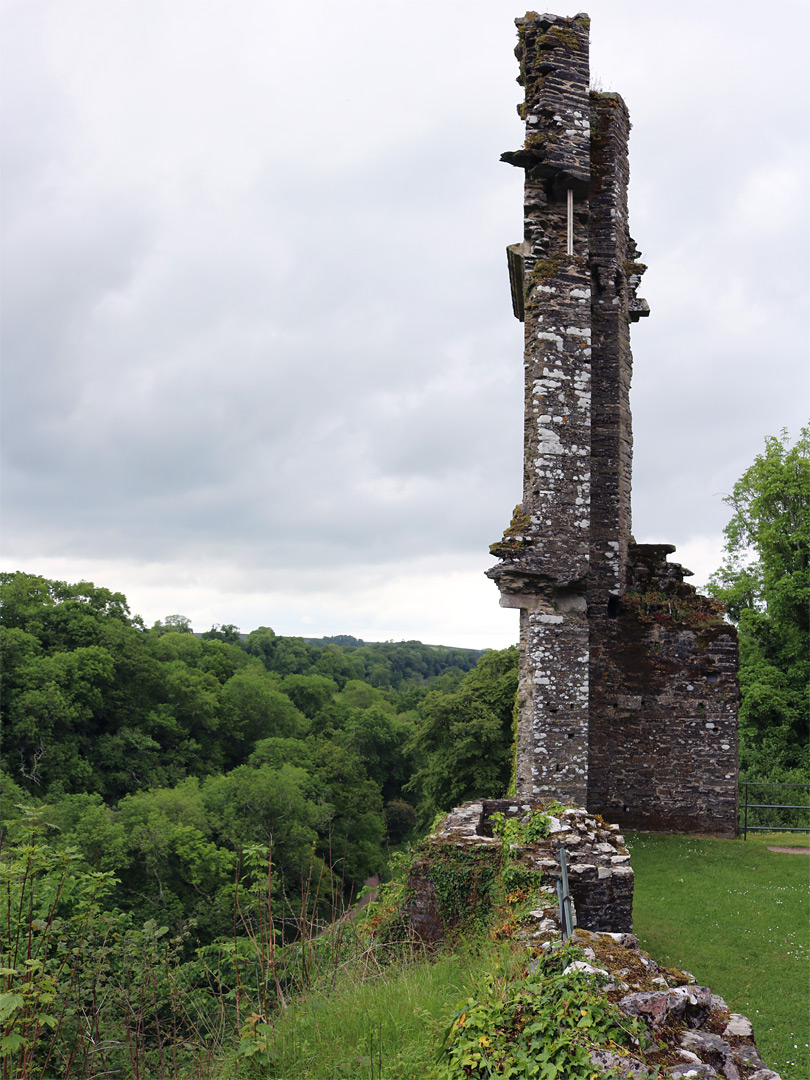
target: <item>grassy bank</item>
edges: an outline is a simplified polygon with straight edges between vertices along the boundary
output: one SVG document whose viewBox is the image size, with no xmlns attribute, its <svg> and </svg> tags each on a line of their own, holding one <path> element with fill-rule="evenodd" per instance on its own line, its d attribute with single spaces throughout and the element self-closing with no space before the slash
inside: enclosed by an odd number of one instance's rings
<svg viewBox="0 0 810 1080">
<path fill-rule="evenodd" d="M 767 1064 L 779 1071 L 784 1080 L 806 1080 L 808 1073 L 810 958 L 810 869 L 807 855 L 770 852 L 769 846 L 808 846 L 810 839 L 799 834 L 758 835 L 745 841 L 652 834 L 630 834 L 627 838 L 636 875 L 634 922 L 642 947 L 660 962 L 691 970 L 697 980 L 725 998 L 732 1009 L 746 1013 L 753 1022 L 758 1047 Z"/>
<path fill-rule="evenodd" d="M 809 838 L 763 835 L 743 841 L 649 834 L 628 835 L 636 876 L 635 929 L 643 947 L 662 964 L 686 969 L 753 1021 L 758 1047 L 767 1064 L 779 1071 L 784 1080 L 806 1080 L 808 1073 L 808 976 L 810 972 L 810 913 L 808 856 L 772 853 L 768 846 L 808 846 Z M 460 999 L 481 995 L 484 986 L 495 993 L 517 961 L 511 944 L 482 941 L 446 953 L 433 963 L 416 958 L 369 972 L 365 961 L 349 963 L 338 971 L 336 980 L 297 999 L 273 1025 L 252 1062 L 229 1054 L 221 1064 L 220 1078 L 274 1077 L 319 1080 L 326 1077 L 344 1080 L 408 1080 L 431 1074 L 449 1021 Z"/>
<path fill-rule="evenodd" d="M 219 1080 L 258 1076 L 302 1080 L 420 1080 L 431 1071 L 458 1000 L 480 992 L 488 977 L 508 982 L 524 955 L 510 943 L 481 941 L 441 955 L 438 960 L 414 959 L 389 965 L 375 973 L 365 964 L 355 963 L 340 971 L 334 984 L 327 980 L 322 988 L 300 997 L 274 1023 L 261 1052 L 250 1062 L 234 1057 L 224 1059 Z"/>
</svg>

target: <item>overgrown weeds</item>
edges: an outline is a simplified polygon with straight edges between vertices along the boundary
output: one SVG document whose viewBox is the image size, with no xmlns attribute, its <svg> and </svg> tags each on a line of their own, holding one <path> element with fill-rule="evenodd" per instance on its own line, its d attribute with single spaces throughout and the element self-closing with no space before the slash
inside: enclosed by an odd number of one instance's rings
<svg viewBox="0 0 810 1080">
<path fill-rule="evenodd" d="M 234 882 L 234 931 L 231 937 L 194 949 L 188 931 L 178 937 L 152 919 L 138 926 L 130 915 L 104 906 L 116 880 L 111 872 L 90 872 L 77 851 L 51 845 L 43 809 L 21 808 L 21 814 L 0 837 L 0 948 L 0 1068 L 4 1080 L 134 1077 L 203 1080 L 218 1073 L 217 1059 L 234 1043 L 237 1055 L 249 1059 L 259 1053 L 264 1030 L 287 1006 L 289 996 L 306 990 L 350 957 L 358 957 L 356 927 L 337 919 L 327 934 L 315 919 L 322 877 L 303 883 L 294 942 L 282 945 L 272 906 L 276 892 L 271 849 L 256 846 L 243 850 Z"/>
<path fill-rule="evenodd" d="M 588 1080 L 596 1074 L 590 1051 L 596 1048 L 638 1046 L 647 1041 L 644 1024 L 623 1014 L 600 991 L 595 977 L 577 968 L 575 962 L 581 959 L 582 951 L 568 944 L 531 962 L 521 978 L 499 979 L 495 973 L 488 978 L 475 996 L 467 999 L 458 1009 L 447 1031 L 438 1067 L 432 1075 L 438 1080 L 459 1080 L 489 1077 L 564 1077 L 568 1080 Z"/>
</svg>

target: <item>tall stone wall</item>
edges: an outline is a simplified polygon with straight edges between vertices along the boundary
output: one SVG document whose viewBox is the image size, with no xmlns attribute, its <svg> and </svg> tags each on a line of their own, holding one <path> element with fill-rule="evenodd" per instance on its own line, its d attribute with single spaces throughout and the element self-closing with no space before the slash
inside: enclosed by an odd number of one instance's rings
<svg viewBox="0 0 810 1080">
<path fill-rule="evenodd" d="M 519 731 L 516 774 L 518 795 L 576 803 L 626 825 L 736 832 L 736 638 L 713 606 L 682 581 L 687 571 L 666 562 L 667 546 L 636 547 L 631 534 L 632 426 L 629 395 L 632 367 L 629 326 L 650 311 L 635 292 L 645 268 L 629 232 L 627 207 L 629 112 L 620 95 L 588 92 L 588 17 L 528 14 L 516 20 L 526 136 L 522 147 L 501 157 L 525 171 L 524 241 L 507 249 L 514 311 L 524 322 L 525 420 L 523 498 L 501 540 L 490 549 L 501 561 L 487 573 L 501 589 L 501 605 L 520 609 Z M 676 601 L 677 620 L 655 605 Z"/>
<path fill-rule="evenodd" d="M 607 615 L 609 601 L 623 593 L 627 582 L 627 557 L 631 528 L 632 425 L 629 396 L 632 367 L 629 332 L 631 305 L 636 306 L 635 288 L 644 269 L 635 259 L 635 245 L 628 232 L 627 186 L 629 178 L 628 144 L 630 125 L 626 103 L 616 94 L 590 94 L 592 125 L 592 163 L 590 193 L 590 270 L 592 286 L 591 309 L 593 344 L 592 377 L 592 434 L 591 535 L 588 604 L 591 615 Z"/>
<path fill-rule="evenodd" d="M 588 86 L 588 18 L 528 17 L 517 20 L 526 134 L 524 148 L 503 158 L 526 170 L 524 242 L 511 251 L 513 293 L 522 298 L 525 333 L 524 367 L 526 414 L 524 453 L 523 501 L 501 543 L 491 549 L 503 560 L 490 574 L 500 586 L 504 606 L 519 607 L 521 649 L 520 718 L 517 770 L 519 788 L 532 795 L 555 795 L 582 806 L 587 794 L 589 661 L 586 589 L 590 551 L 591 355 L 588 186 L 590 175 L 590 132 Z"/>
</svg>

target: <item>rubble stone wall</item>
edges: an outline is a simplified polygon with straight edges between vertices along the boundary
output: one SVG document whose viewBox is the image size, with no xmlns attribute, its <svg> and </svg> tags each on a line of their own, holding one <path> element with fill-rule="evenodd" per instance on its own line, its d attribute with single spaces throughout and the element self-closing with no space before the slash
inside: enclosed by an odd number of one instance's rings
<svg viewBox="0 0 810 1080">
<path fill-rule="evenodd" d="M 560 876 L 560 847 L 566 848 L 570 894 L 574 902 L 578 927 L 595 931 L 632 932 L 633 875 L 629 854 L 617 825 L 607 824 L 579 808 L 570 807 L 551 817 L 549 837 L 513 849 L 513 857 L 522 868 L 541 871 L 543 882 L 555 888 Z M 452 811 L 427 841 L 425 849 L 413 866 L 410 883 L 409 917 L 412 929 L 423 940 L 433 942 L 443 939 L 452 928 L 443 915 L 436 887 L 434 868 L 446 848 L 453 848 L 468 855 L 474 852 L 490 859 L 493 866 L 500 864 L 501 840 L 493 836 L 491 821 L 493 813 L 501 813 L 506 817 L 526 817 L 535 807 L 527 801 L 505 799 L 470 802 Z M 553 917 L 552 910 L 539 910 L 539 922 Z"/>
<path fill-rule="evenodd" d="M 631 590 L 624 596 L 616 619 L 604 619 L 592 626 L 588 806 L 626 828 L 713 833 L 736 836 L 738 757 L 737 753 L 738 655 L 734 630 L 718 618 L 712 602 L 698 596 L 682 579 L 682 569 L 665 561 L 667 546 L 635 545 L 631 547 Z"/>
<path fill-rule="evenodd" d="M 644 1046 L 591 1049 L 589 1058 L 596 1069 L 625 1077 L 648 1078 L 662 1075 L 709 1080 L 779 1080 L 778 1074 L 766 1066 L 757 1050 L 750 1021 L 686 972 L 663 966 L 641 950 L 632 932 L 633 870 L 619 829 L 575 806 L 549 813 L 549 836 L 509 851 L 525 868 L 543 871 L 536 897 L 537 906 L 509 924 L 494 907 L 489 910 L 488 928 L 524 944 L 530 952 L 529 970 L 536 968 L 541 954 L 561 948 L 560 922 L 554 897 L 560 876 L 560 847 L 565 846 L 575 913 L 574 944 L 581 953 L 561 974 L 586 972 L 595 979 L 594 994 L 605 994 L 625 1015 L 639 1019 L 651 1034 Z M 502 868 L 503 842 L 493 835 L 493 816 L 497 813 L 527 822 L 536 807 L 530 802 L 518 799 L 472 801 L 452 811 L 431 835 L 413 866 L 406 909 L 413 932 L 426 943 L 438 943 L 464 927 L 448 919 L 442 909 L 436 869 L 452 851 L 473 869 L 471 894 L 459 897 L 462 911 L 466 900 L 474 909 Z"/>
</svg>

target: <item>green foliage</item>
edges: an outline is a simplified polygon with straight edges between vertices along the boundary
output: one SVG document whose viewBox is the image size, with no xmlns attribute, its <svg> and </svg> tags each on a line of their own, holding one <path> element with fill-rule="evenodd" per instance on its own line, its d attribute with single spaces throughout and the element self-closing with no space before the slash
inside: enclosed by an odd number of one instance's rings
<svg viewBox="0 0 810 1080">
<path fill-rule="evenodd" d="M 323 786 L 324 821 L 317 849 L 346 887 L 347 892 L 357 892 L 368 875 L 378 871 L 385 861 L 381 856 L 385 827 L 382 811 L 382 798 L 378 786 L 369 777 L 358 754 L 327 740 L 313 738 L 309 743 L 313 752 L 313 772 Z"/>
<path fill-rule="evenodd" d="M 288 675 L 281 682 L 281 689 L 306 718 L 313 719 L 331 702 L 338 689 L 337 683 L 331 678 L 318 674 L 308 675 Z"/>
<path fill-rule="evenodd" d="M 234 673 L 222 687 L 219 693 L 219 703 L 224 724 L 230 736 L 224 756 L 229 765 L 242 764 L 260 740 L 270 737 L 301 738 L 306 734 L 309 726 L 306 716 L 279 686 L 267 677 L 267 673 L 258 666 L 249 666 Z"/>
<path fill-rule="evenodd" d="M 779 780 L 787 769 L 808 768 L 808 717 L 810 713 L 810 429 L 804 428 L 792 447 L 786 433 L 766 439 L 764 450 L 735 485 L 733 492 L 726 500 L 734 512 L 725 530 L 725 560 L 710 582 L 712 593 L 725 604 L 730 617 L 738 626 L 740 649 L 740 685 L 741 767 L 746 778 Z"/>
<path fill-rule="evenodd" d="M 116 873 L 108 900 L 133 925 L 165 925 L 187 960 L 196 941 L 203 949 L 233 930 L 233 874 L 250 845 L 272 846 L 277 928 L 286 944 L 297 932 L 303 909 L 320 917 L 339 911 L 384 864 L 386 842 L 403 843 L 446 802 L 473 794 L 501 794 L 506 782 L 516 681 L 516 650 L 481 654 L 412 642 L 370 644 L 348 638 L 315 642 L 280 637 L 264 626 L 243 637 L 229 623 L 196 636 L 187 617 L 173 614 L 149 629 L 129 613 L 125 597 L 87 582 L 74 585 L 19 573 L 0 575 L 0 645 L 3 659 L 2 734 L 6 769 L 5 804 L 46 805 L 52 850 L 71 850 L 77 873 Z M 454 732 L 442 728 L 452 718 Z"/>
<path fill-rule="evenodd" d="M 513 855 L 513 848 L 536 842 L 548 836 L 550 829 L 549 814 L 537 809 L 528 814 L 525 820 L 517 817 L 508 817 L 499 812 L 494 813 L 490 819 L 494 836 L 500 837 L 502 842 L 502 865 L 501 874 L 504 886 L 507 891 L 524 890 L 532 894 L 536 893 L 542 882 L 542 876 L 540 871 L 523 866 Z"/>
<path fill-rule="evenodd" d="M 108 804 L 146 788 L 171 786 L 190 776 L 204 777 L 245 763 L 258 742 L 266 738 L 303 738 L 309 730 L 357 751 L 387 800 L 399 798 L 413 768 L 409 749 L 414 708 L 434 683 L 443 690 L 453 688 L 480 653 L 413 642 L 368 644 L 349 637 L 312 642 L 279 636 L 264 626 L 243 637 L 231 623 L 196 636 L 185 616 L 170 616 L 147 631 L 139 618 L 131 618 L 124 596 L 85 582 L 71 585 L 17 572 L 0 576 L 0 646 L 3 662 L 2 722 L 5 762 L 29 791 L 53 798 L 65 793 L 98 792 Z M 400 721 L 388 721 L 374 708 Z"/>
<path fill-rule="evenodd" d="M 250 759 L 250 765 L 256 769 L 266 763 L 276 768 L 282 767 L 284 762 L 304 770 L 309 777 L 309 797 L 317 804 L 320 815 L 316 851 L 334 870 L 349 892 L 357 892 L 367 876 L 377 871 L 383 863 L 381 851 L 385 830 L 379 787 L 370 779 L 360 756 L 353 750 L 318 736 L 309 736 L 306 740 L 272 739 L 260 741 Z"/>
<path fill-rule="evenodd" d="M 507 817 L 501 812 L 494 813 L 490 819 L 494 835 L 501 837 L 504 850 L 509 850 L 513 844 L 519 845 L 536 842 L 548 836 L 550 831 L 550 821 L 549 814 L 542 810 L 536 809 L 528 813 L 525 820 L 517 817 Z"/>
<path fill-rule="evenodd" d="M 413 724 L 410 715 L 394 714 L 377 703 L 366 709 L 353 709 L 348 712 L 341 733 L 335 735 L 335 741 L 357 753 L 364 763 L 369 775 L 379 786 L 385 799 L 390 800 L 399 795 L 412 770 L 411 753 L 409 747 Z"/>
<path fill-rule="evenodd" d="M 397 844 L 409 837 L 412 833 L 416 824 L 416 811 L 412 805 L 400 799 L 394 799 L 385 803 L 384 810 L 387 838 L 393 844 Z"/>
<path fill-rule="evenodd" d="M 419 707 L 419 718 L 413 736 L 413 747 L 417 762 L 414 776 L 402 790 L 420 794 L 419 822 L 425 827 L 439 810 L 447 810 L 473 797 L 500 797 L 508 785 L 512 762 L 513 703 L 517 688 L 518 649 L 512 647 L 505 650 L 487 652 L 473 671 L 466 675 L 458 691 L 451 693 L 430 692 Z"/>
<path fill-rule="evenodd" d="M 49 1062 L 67 1064 L 69 1073 L 77 1054 L 75 1046 L 71 1052 L 65 1044 L 74 1030 L 83 1030 L 84 1019 L 77 984 L 87 973 L 76 969 L 71 952 L 83 951 L 105 931 L 101 902 L 114 883 L 112 873 L 85 872 L 78 868 L 79 856 L 71 850 L 56 851 L 42 839 L 46 828 L 40 811 L 21 806 L 21 817 L 16 823 L 19 843 L 6 845 L 0 860 L 0 907 L 2 911 L 0 987 L 0 1053 L 4 1076 L 23 1078 L 43 1075 Z"/>
<path fill-rule="evenodd" d="M 479 931 L 485 926 L 494 906 L 499 867 L 488 848 L 461 848 L 449 845 L 430 845 L 427 860 L 427 873 L 435 889 L 439 914 L 447 932 L 458 934 Z"/>
<path fill-rule="evenodd" d="M 421 951 L 399 951 L 397 964 L 377 967 L 375 950 L 361 951 L 332 978 L 318 982 L 306 996 L 296 1000 L 258 1034 L 267 1038 L 263 1048 L 266 1064 L 252 1066 L 246 1062 L 224 1062 L 222 1078 L 273 1077 L 283 1080 L 322 1080 L 326 1077 L 347 1080 L 409 1080 L 430 1077 L 441 1042 L 441 1033 L 447 1026 L 457 1001 L 477 992 L 489 972 L 496 967 L 505 979 L 517 963 L 509 945 L 487 943 L 466 947 L 428 959 Z"/>
<path fill-rule="evenodd" d="M 577 970 L 565 971 L 569 964 L 581 957 L 578 949 L 568 946 L 542 956 L 522 978 L 503 982 L 490 977 L 478 994 L 467 999 L 458 1009 L 448 1030 L 438 1066 L 432 1075 L 437 1080 L 460 1080 L 479 1077 L 534 1078 L 538 1080 L 590 1080 L 596 1072 L 588 1054 L 591 1047 L 626 1046 L 643 1037 L 643 1024 L 621 1014 L 598 989 L 594 977 Z"/>
</svg>

